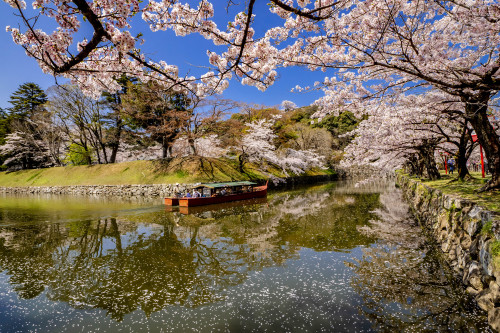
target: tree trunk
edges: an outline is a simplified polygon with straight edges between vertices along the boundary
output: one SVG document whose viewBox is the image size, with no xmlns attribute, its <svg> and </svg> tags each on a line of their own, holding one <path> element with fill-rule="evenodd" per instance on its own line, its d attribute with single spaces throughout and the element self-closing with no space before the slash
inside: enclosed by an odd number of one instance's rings
<svg viewBox="0 0 500 333">
<path fill-rule="evenodd" d="M 466 163 L 467 163 L 467 159 L 465 156 L 464 152 L 461 150 L 458 151 L 457 162 L 457 167 L 458 179 L 463 180 L 470 176 Z"/>
<path fill-rule="evenodd" d="M 191 155 L 196 156 L 197 154 L 195 146 L 195 141 L 192 137 L 188 138 L 189 151 L 189 155 Z"/>
<path fill-rule="evenodd" d="M 173 148 L 171 144 L 168 144 L 166 148 L 166 154 L 165 158 L 169 159 L 172 158 L 172 153 L 173 155 L 172 150 Z"/>
<path fill-rule="evenodd" d="M 106 150 L 106 147 L 104 143 L 105 142 L 100 141 L 99 143 L 101 147 L 102 153 L 103 151 L 103 155 L 104 163 L 107 164 L 108 162 L 107 154 Z"/>
<path fill-rule="evenodd" d="M 165 139 L 164 141 L 163 139 L 162 148 L 162 159 L 163 159 L 167 158 L 168 154 L 168 146 Z"/>
<path fill-rule="evenodd" d="M 119 148 L 119 144 L 114 143 L 110 145 L 111 149 L 111 153 L 109 161 L 109 163 L 115 163 L 116 161 L 117 153 Z"/>
<path fill-rule="evenodd" d="M 116 123 L 115 135 L 114 136 L 113 141 L 110 145 L 111 149 L 112 149 L 111 154 L 109 161 L 111 163 L 115 163 L 117 154 L 119 148 L 119 144 L 121 139 L 122 127 L 123 127 L 121 118 L 120 120 L 119 118 Z"/>
<path fill-rule="evenodd" d="M 413 154 L 408 158 L 408 160 L 405 166 L 405 172 L 409 174 L 411 176 L 421 176 L 418 171 L 418 161 L 417 157 Z"/>
<path fill-rule="evenodd" d="M 92 165 L 92 158 L 90 152 L 86 149 L 85 149 L 87 164 L 88 165 Z"/>
<path fill-rule="evenodd" d="M 426 144 L 419 148 L 420 153 L 419 154 L 422 161 L 424 165 L 427 175 L 428 178 L 432 180 L 436 180 L 441 178 L 440 174 L 437 168 L 434 156 L 434 145 L 429 144 L 429 145 Z"/>
<path fill-rule="evenodd" d="M 246 156 L 246 154 L 245 153 L 241 153 L 238 157 L 239 165 L 239 171 L 240 173 L 244 173 L 243 167 L 245 162 Z"/>
<path fill-rule="evenodd" d="M 96 154 L 97 158 L 97 162 L 98 164 L 102 164 L 101 161 L 100 152 L 99 154 L 99 149 L 95 149 Z"/>
<path fill-rule="evenodd" d="M 168 159 L 172 158 L 172 141 L 168 140 L 169 139 L 164 138 L 162 142 L 162 158 L 164 159 Z"/>
<path fill-rule="evenodd" d="M 475 131 L 479 142 L 483 148 L 491 171 L 492 177 L 490 181 L 482 188 L 478 191 L 484 191 L 496 188 L 500 188 L 500 139 L 487 116 L 487 107 L 490 96 L 490 93 L 484 93 L 474 99 L 466 97 L 462 97 L 465 101 L 465 109 L 468 120 Z"/>
<path fill-rule="evenodd" d="M 468 133 L 467 120 L 461 133 L 457 155 L 457 167 L 458 179 L 463 180 L 470 176 L 467 166 L 468 154 L 467 155 L 468 149 L 469 137 Z"/>
</svg>

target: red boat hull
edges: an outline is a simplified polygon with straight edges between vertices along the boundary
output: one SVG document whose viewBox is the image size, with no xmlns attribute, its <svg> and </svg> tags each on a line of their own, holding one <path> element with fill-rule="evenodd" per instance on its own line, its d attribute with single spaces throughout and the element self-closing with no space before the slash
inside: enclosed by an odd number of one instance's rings
<svg viewBox="0 0 500 333">
<path fill-rule="evenodd" d="M 215 204 L 234 201 L 243 200 L 254 198 L 259 198 L 267 196 L 267 186 L 263 186 L 259 187 L 255 187 L 253 192 L 248 192 L 244 193 L 213 197 L 189 198 L 178 198 L 179 206 L 184 207 L 190 207 L 206 205 Z"/>
<path fill-rule="evenodd" d="M 170 206 L 175 206 L 179 205 L 179 199 L 177 198 L 165 198 L 164 201 L 165 205 Z"/>
</svg>

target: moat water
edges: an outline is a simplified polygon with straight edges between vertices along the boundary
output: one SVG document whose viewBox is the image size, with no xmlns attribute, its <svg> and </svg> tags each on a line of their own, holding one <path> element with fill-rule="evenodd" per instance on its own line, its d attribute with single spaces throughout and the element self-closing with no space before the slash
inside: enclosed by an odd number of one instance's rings
<svg viewBox="0 0 500 333">
<path fill-rule="evenodd" d="M 473 303 L 442 259 L 439 251 L 411 217 L 398 189 L 390 181 L 358 185 L 348 182 L 336 182 L 269 193 L 267 199 L 196 208 L 186 211 L 164 207 L 159 199 L 133 200 L 60 196 L 22 196 L 0 195 L 0 332 L 374 332 L 489 332 L 486 317 Z"/>
</svg>

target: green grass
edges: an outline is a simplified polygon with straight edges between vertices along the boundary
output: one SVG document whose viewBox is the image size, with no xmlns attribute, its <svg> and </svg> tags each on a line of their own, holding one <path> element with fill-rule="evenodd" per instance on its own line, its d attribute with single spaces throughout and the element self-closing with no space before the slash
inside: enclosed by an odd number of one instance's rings
<svg viewBox="0 0 500 333">
<path fill-rule="evenodd" d="M 442 178 L 440 180 L 432 181 L 423 179 L 419 179 L 427 186 L 441 190 L 444 193 L 459 196 L 459 197 L 473 201 L 479 204 L 485 208 L 492 211 L 500 212 L 500 192 L 499 190 L 477 193 L 476 191 L 484 185 L 491 177 L 490 175 L 483 179 L 480 172 L 472 172 L 471 174 L 473 178 L 465 181 L 453 181 L 456 177 L 456 175 L 446 175 L 443 170 L 441 173 Z"/>
<path fill-rule="evenodd" d="M 269 176 L 258 170 L 257 166 L 250 164 L 245 164 L 244 173 L 238 171 L 237 161 L 225 158 L 216 159 L 212 158 L 186 157 L 184 158 L 176 158 L 168 162 L 163 160 L 151 161 L 138 161 L 88 166 L 71 166 L 9 172 L 0 172 L 0 186 L 12 187 L 35 186 L 95 185 L 155 184 L 170 183 L 189 183 L 215 181 L 248 180 L 265 179 Z M 330 170 L 315 169 L 308 171 L 305 175 L 320 175 L 331 174 Z M 271 174 L 278 177 L 285 177 L 281 170 L 270 167 Z"/>
<path fill-rule="evenodd" d="M 488 221 L 482 226 L 480 234 L 485 235 L 494 236 L 492 229 L 493 223 L 493 221 Z"/>
<path fill-rule="evenodd" d="M 490 252 L 493 257 L 497 258 L 500 254 L 500 241 L 496 240 L 490 244 Z"/>
</svg>

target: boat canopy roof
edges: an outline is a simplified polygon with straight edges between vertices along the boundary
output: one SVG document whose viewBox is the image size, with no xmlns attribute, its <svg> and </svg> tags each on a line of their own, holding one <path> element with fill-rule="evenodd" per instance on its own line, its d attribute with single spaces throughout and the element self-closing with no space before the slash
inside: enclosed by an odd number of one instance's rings
<svg viewBox="0 0 500 333">
<path fill-rule="evenodd" d="M 203 183 L 199 185 L 199 187 L 218 188 L 230 187 L 243 186 L 251 186 L 256 185 L 258 184 L 253 182 L 247 181 L 240 181 L 236 182 L 232 182 L 216 183 Z"/>
</svg>

